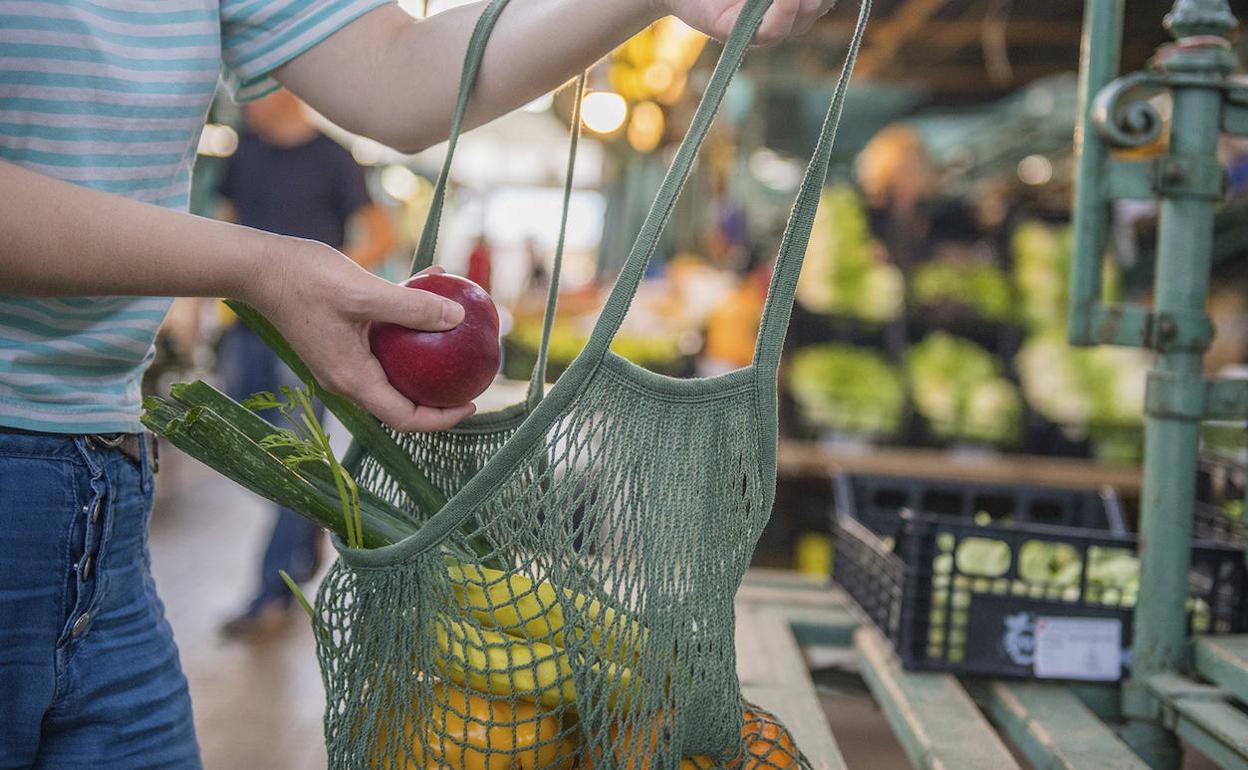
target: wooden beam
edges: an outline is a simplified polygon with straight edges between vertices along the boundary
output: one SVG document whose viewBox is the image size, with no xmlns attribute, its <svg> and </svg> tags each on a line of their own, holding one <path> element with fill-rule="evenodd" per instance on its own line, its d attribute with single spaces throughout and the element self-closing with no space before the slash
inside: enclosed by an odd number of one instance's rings
<svg viewBox="0 0 1248 770">
<path fill-rule="evenodd" d="M 857 61 L 856 72 L 862 76 L 869 77 L 879 74 L 887 65 L 898 51 L 923 30 L 930 19 L 934 16 L 947 4 L 949 0 L 903 0 L 899 7 L 885 20 L 877 21 L 873 28 L 868 25 L 868 41 Z"/>
<path fill-rule="evenodd" d="M 901 669 L 887 641 L 875 628 L 864 626 L 855 633 L 855 642 L 863 676 L 914 767 L 920 770 L 1019 770 L 1019 765 L 954 676 L 935 672 L 909 672 Z"/>
<path fill-rule="evenodd" d="M 1051 20 L 1017 19 L 1007 21 L 1006 32 L 1007 38 L 1011 46 L 1046 46 L 1067 44 L 1078 46 L 1082 25 L 1076 20 Z M 947 48 L 978 44 L 982 38 L 984 25 L 980 19 L 954 19 L 950 20 L 929 20 L 923 27 L 923 35 L 910 41 L 911 46 Z M 852 21 L 844 19 L 829 19 L 821 22 L 804 38 L 822 44 L 845 43 L 855 27 Z"/>
<path fill-rule="evenodd" d="M 916 67 L 895 78 L 881 74 L 874 79 L 882 81 L 917 84 L 937 93 L 954 93 L 984 91 L 997 91 L 1015 88 L 1036 79 L 1065 72 L 1075 72 L 1076 64 L 1072 61 L 1068 66 L 1060 63 L 1015 65 L 1012 69 L 1012 78 L 1009 82 L 997 83 L 991 80 L 987 67 L 981 64 L 939 64 L 926 69 Z"/>
<path fill-rule="evenodd" d="M 1066 687 L 1057 683 L 984 681 L 969 685 L 970 692 L 983 704 L 990 718 L 1035 767 L 1050 770 L 1082 770 L 1086 768 L 1111 768 L 1115 770 L 1150 770 L 1148 766 Z"/>
<path fill-rule="evenodd" d="M 1107 484 L 1121 495 L 1131 497 L 1138 496 L 1143 474 L 1139 468 L 1107 464 L 1081 459 L 1017 455 L 978 455 L 926 449 L 900 448 L 873 448 L 867 451 L 837 450 L 815 442 L 783 440 L 779 443 L 778 474 L 783 477 L 828 478 L 838 470 L 853 473 L 1056 487 L 1096 490 Z"/>
<path fill-rule="evenodd" d="M 1237 635 L 1233 636 L 1202 636 L 1195 639 L 1195 660 L 1196 670 L 1201 676 L 1233 694 L 1240 700 L 1248 700 L 1248 635 Z"/>
<path fill-rule="evenodd" d="M 1229 770 L 1248 770 L 1248 716 L 1233 703 L 1229 694 L 1219 689 L 1172 674 L 1161 674 L 1147 680 L 1147 687 L 1160 701 L 1164 723 L 1220 767 Z"/>
</svg>

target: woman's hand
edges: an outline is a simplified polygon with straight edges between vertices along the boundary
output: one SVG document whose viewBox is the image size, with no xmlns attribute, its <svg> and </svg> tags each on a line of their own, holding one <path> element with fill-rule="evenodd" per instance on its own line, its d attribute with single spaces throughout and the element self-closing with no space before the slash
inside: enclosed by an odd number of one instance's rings
<svg viewBox="0 0 1248 770">
<path fill-rule="evenodd" d="M 789 37 L 806 33 L 815 22 L 832 8 L 836 0 L 773 0 L 754 39 L 755 43 L 761 45 L 773 45 Z M 653 0 L 659 4 L 658 13 L 675 15 L 687 24 L 719 40 L 727 38 L 746 0 Z"/>
<path fill-rule="evenodd" d="M 476 411 L 472 404 L 445 410 L 413 404 L 390 385 L 380 365 L 370 351 L 367 333 L 369 321 L 383 321 L 436 332 L 452 328 L 464 318 L 461 305 L 428 292 L 406 288 L 376 277 L 334 249 L 316 242 L 285 239 L 292 247 L 271 261 L 266 275 L 244 299 L 261 311 L 282 333 L 327 390 L 349 398 L 399 432 L 445 430 Z"/>
</svg>

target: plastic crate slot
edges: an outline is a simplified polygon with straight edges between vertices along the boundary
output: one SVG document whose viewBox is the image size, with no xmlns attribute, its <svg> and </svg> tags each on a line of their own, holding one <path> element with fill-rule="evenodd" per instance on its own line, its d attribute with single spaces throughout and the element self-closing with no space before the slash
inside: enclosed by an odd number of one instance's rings
<svg viewBox="0 0 1248 770">
<path fill-rule="evenodd" d="M 987 578 L 995 578 L 1007 574 L 1012 563 L 1012 555 L 1008 544 L 999 540 L 982 537 L 967 537 L 959 543 L 954 561 L 959 572 L 965 575 Z M 976 581 L 976 590 L 982 592 L 990 590 L 989 583 Z"/>
</svg>

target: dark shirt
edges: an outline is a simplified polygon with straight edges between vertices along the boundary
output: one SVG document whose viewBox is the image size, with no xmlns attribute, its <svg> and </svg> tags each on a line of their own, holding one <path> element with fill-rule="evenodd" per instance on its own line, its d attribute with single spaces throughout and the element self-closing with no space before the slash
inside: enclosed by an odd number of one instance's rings
<svg viewBox="0 0 1248 770">
<path fill-rule="evenodd" d="M 962 202 L 947 198 L 923 200 L 910 217 L 900 218 L 889 208 L 872 208 L 868 210 L 869 226 L 872 232 L 884 245 L 892 262 L 904 270 L 910 269 L 929 259 L 936 246 L 942 243 L 973 243 L 982 236 L 969 208 Z"/>
<path fill-rule="evenodd" d="M 233 205 L 240 224 L 278 234 L 313 239 L 340 249 L 344 243 L 346 221 L 369 202 L 363 172 L 349 152 L 328 137 L 319 134 L 303 144 L 291 147 L 281 147 L 269 144 L 253 133 L 243 132 L 235 153 L 227 161 L 219 189 L 220 195 Z"/>
</svg>

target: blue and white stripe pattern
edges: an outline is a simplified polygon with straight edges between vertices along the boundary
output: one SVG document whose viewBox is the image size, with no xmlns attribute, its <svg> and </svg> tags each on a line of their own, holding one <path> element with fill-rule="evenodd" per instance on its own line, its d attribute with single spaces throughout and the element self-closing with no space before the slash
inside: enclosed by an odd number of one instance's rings
<svg viewBox="0 0 1248 770">
<path fill-rule="evenodd" d="M 255 98 L 275 86 L 266 75 L 365 12 L 393 0 L 0 0 L 0 158 L 52 177 L 164 207 L 186 209 L 197 140 L 219 79 L 223 78 L 238 99 Z M 0 286 L 0 425 L 56 433 L 139 431 L 140 377 L 154 354 L 153 340 L 171 301 L 167 298 L 113 297 L 27 298 L 4 295 Z"/>
</svg>

